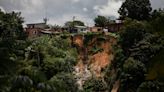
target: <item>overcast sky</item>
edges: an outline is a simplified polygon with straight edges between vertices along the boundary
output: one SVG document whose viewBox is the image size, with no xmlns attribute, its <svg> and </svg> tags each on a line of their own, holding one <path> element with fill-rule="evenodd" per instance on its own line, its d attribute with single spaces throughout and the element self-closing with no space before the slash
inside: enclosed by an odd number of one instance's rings
<svg viewBox="0 0 164 92">
<path fill-rule="evenodd" d="M 113 18 L 115 17 L 116 19 L 119 15 L 117 12 L 122 3 L 122 0 L 0 0 L 0 7 L 3 11 L 8 12 L 15 10 L 13 11 L 18 11 L 22 12 L 22 16 L 24 17 L 25 23 L 32 23 L 43 22 L 43 19 L 45 16 L 48 17 L 49 21 L 47 22 L 50 24 L 55 24 L 62 25 L 67 21 L 72 20 L 72 17 L 75 16 L 77 20 L 79 20 L 84 21 L 86 25 L 93 25 L 93 20 L 96 15 L 101 15 L 108 16 Z M 154 8 L 164 8 L 164 0 L 151 0 L 152 6 Z"/>
</svg>

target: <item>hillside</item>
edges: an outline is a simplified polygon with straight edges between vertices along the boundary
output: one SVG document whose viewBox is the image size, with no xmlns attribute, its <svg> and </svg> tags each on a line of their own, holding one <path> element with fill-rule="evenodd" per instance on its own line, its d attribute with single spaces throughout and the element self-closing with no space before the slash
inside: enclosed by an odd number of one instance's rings
<svg viewBox="0 0 164 92">
<path fill-rule="evenodd" d="M 116 38 L 113 37 L 108 35 L 102 34 L 96 34 L 92 33 L 94 34 L 77 35 L 76 34 L 73 38 L 73 43 L 77 49 L 78 53 L 78 62 L 76 66 L 75 67 L 75 72 L 76 76 L 78 79 L 78 83 L 83 84 L 83 81 L 87 80 L 87 78 L 92 77 L 90 76 L 103 77 L 104 75 L 102 71 L 107 67 L 107 66 L 111 64 L 111 60 L 113 60 L 112 47 L 115 43 L 116 45 Z"/>
</svg>

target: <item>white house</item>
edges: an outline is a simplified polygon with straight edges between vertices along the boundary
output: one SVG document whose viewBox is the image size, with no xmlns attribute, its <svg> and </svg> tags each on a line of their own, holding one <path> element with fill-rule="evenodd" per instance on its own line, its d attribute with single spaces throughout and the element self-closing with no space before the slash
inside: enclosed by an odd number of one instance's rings
<svg viewBox="0 0 164 92">
<path fill-rule="evenodd" d="M 86 26 L 75 26 L 75 30 L 76 28 L 77 32 L 81 32 L 85 33 L 88 32 L 88 27 Z"/>
</svg>

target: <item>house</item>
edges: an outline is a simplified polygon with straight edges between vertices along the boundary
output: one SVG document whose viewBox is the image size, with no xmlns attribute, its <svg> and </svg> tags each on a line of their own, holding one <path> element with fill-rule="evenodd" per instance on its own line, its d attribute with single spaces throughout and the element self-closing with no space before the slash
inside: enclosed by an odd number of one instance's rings
<svg viewBox="0 0 164 92">
<path fill-rule="evenodd" d="M 42 22 L 44 23 L 35 23 L 27 24 L 27 28 L 26 26 L 25 31 L 27 33 L 29 38 L 37 37 L 40 36 L 42 31 L 45 31 L 43 30 L 47 27 L 46 22 Z"/>
<path fill-rule="evenodd" d="M 86 33 L 88 31 L 88 27 L 86 26 L 78 26 L 70 27 L 64 26 L 62 29 L 63 31 L 66 30 L 71 33 Z"/>
<path fill-rule="evenodd" d="M 109 24 L 108 28 L 108 32 L 116 32 L 120 31 L 120 30 L 123 26 L 123 22 L 119 20 L 116 20 L 116 22 Z"/>
<path fill-rule="evenodd" d="M 25 31 L 28 35 L 29 38 L 32 38 L 37 37 L 41 35 L 41 31 L 44 29 L 36 28 L 26 28 Z"/>
<path fill-rule="evenodd" d="M 101 27 L 90 27 L 89 30 L 91 32 L 103 32 L 103 28 Z"/>
<path fill-rule="evenodd" d="M 86 33 L 88 31 L 88 27 L 84 26 L 75 26 L 75 28 L 74 28 L 78 33 L 83 32 L 81 33 Z"/>
<path fill-rule="evenodd" d="M 27 24 L 27 28 L 30 28 L 28 29 L 32 28 L 36 28 L 45 29 L 47 27 L 46 24 L 47 23 L 33 23 L 31 24 Z"/>
<path fill-rule="evenodd" d="M 47 18 L 44 18 L 43 21 L 45 22 L 39 23 L 35 23 L 27 24 L 27 28 L 25 28 L 26 33 L 27 33 L 29 38 L 37 37 L 43 35 L 47 34 L 45 35 L 51 35 L 56 32 L 58 32 L 56 30 L 48 28 L 47 23 Z"/>
</svg>

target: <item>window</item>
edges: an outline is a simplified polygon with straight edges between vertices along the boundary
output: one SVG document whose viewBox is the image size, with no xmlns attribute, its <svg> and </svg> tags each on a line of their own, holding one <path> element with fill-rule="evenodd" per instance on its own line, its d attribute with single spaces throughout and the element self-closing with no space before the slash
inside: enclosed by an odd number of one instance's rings
<svg viewBox="0 0 164 92">
<path fill-rule="evenodd" d="M 98 29 L 98 31 L 101 31 L 101 29 Z"/>
</svg>

